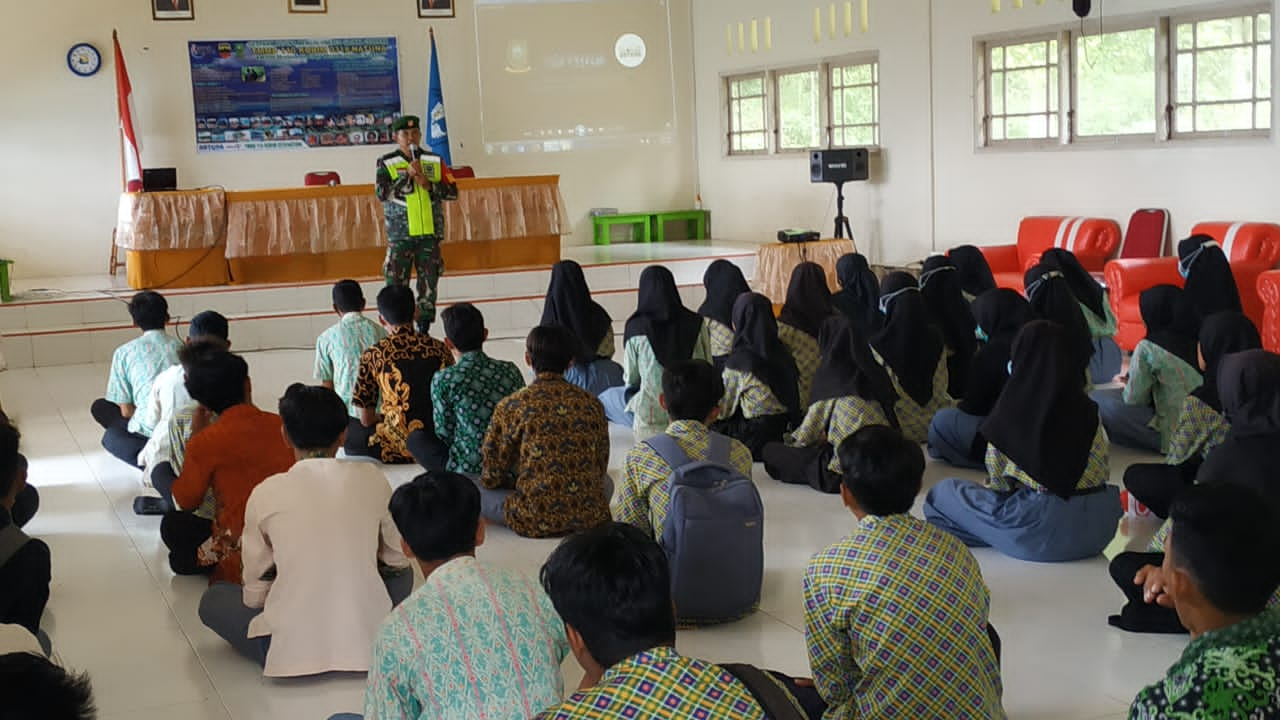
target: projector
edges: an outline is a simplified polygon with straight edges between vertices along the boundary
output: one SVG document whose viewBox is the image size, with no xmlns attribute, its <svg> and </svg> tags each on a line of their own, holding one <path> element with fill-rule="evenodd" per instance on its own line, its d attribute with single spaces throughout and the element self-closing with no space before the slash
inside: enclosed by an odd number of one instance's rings
<svg viewBox="0 0 1280 720">
<path fill-rule="evenodd" d="M 778 230 L 777 237 L 779 242 L 784 244 L 814 242 L 820 240 L 821 236 L 819 232 L 806 230 L 793 229 Z"/>
</svg>

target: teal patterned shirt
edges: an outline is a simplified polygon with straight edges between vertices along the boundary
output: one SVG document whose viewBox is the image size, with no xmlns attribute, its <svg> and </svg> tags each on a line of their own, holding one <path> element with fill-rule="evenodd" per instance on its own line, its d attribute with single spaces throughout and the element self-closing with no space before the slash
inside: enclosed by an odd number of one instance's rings
<svg viewBox="0 0 1280 720">
<path fill-rule="evenodd" d="M 480 350 L 462 355 L 454 366 L 442 369 L 434 375 L 431 385 L 432 404 L 436 436 L 449 447 L 449 456 L 446 467 L 450 472 L 477 475 L 481 472 L 483 463 L 483 445 L 494 410 L 499 402 L 525 386 L 520 370 L 514 363 L 491 359 Z"/>
<path fill-rule="evenodd" d="M 361 415 L 360 409 L 351 404 L 358 374 L 360 356 L 366 350 L 387 337 L 387 332 L 380 324 L 367 318 L 359 312 L 344 314 L 339 322 L 324 331 L 316 342 L 314 377 L 321 382 L 333 382 L 335 392 L 347 403 L 349 415 L 358 419 Z"/>
<path fill-rule="evenodd" d="M 178 353 L 183 345 L 182 341 L 162 330 L 151 330 L 145 332 L 139 337 L 117 348 L 113 355 L 105 399 L 118 405 L 129 404 L 138 408 L 148 401 L 154 381 L 161 372 L 178 363 Z M 128 431 L 149 437 L 155 431 L 154 427 L 146 425 L 144 416 L 150 413 L 136 412 L 129 420 Z"/>
<path fill-rule="evenodd" d="M 1080 307 L 1090 331 L 1092 338 L 1097 339 L 1114 336 L 1118 330 L 1118 323 L 1108 301 L 1103 302 L 1104 314 L 1101 318 L 1086 305 L 1080 302 Z"/>
<path fill-rule="evenodd" d="M 778 338 L 794 358 L 798 372 L 798 388 L 801 407 L 807 406 L 811 395 L 812 385 L 821 361 L 820 347 L 817 340 L 803 331 L 784 323 L 778 322 Z"/>
<path fill-rule="evenodd" d="M 1163 348 L 1146 340 L 1142 340 L 1136 346 L 1131 359 L 1128 381 L 1123 390 L 1123 401 L 1128 405 L 1153 407 L 1154 416 L 1149 426 L 1161 433 L 1161 452 L 1167 452 L 1171 436 L 1187 396 L 1202 385 L 1203 379 L 1199 371 Z"/>
<path fill-rule="evenodd" d="M 626 387 L 639 389 L 628 401 L 627 410 L 635 415 L 634 427 L 663 429 L 670 422 L 668 414 L 660 402 L 662 379 L 664 368 L 658 361 L 647 336 L 640 335 L 631 338 L 624 346 L 624 379 Z M 689 359 L 712 362 L 710 343 L 706 321 L 705 320 Z"/>
<path fill-rule="evenodd" d="M 490 566 L 471 557 L 461 557 L 444 564 L 384 620 L 375 640 L 365 699 L 365 720 L 524 720 L 559 702 L 563 696 L 563 681 L 560 666 L 569 651 L 563 623 L 538 583 L 515 571 Z"/>
<path fill-rule="evenodd" d="M 874 425 L 889 425 L 888 419 L 879 403 L 851 395 L 818 402 L 810 405 L 803 423 L 792 433 L 788 444 L 793 447 L 812 447 L 827 443 L 836 448 L 846 439 L 864 427 Z M 827 468 L 832 472 L 841 474 L 838 457 L 833 456 Z"/>
</svg>

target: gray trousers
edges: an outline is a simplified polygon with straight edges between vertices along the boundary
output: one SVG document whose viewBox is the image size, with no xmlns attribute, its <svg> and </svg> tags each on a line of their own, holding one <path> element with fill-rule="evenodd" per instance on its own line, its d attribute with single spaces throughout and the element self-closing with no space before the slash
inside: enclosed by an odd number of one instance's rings
<svg viewBox="0 0 1280 720">
<path fill-rule="evenodd" d="M 269 636 L 253 638 L 247 636 L 250 623 L 263 612 L 263 608 L 248 608 L 243 601 L 243 586 L 234 583 L 218 582 L 208 588 L 203 595 L 199 607 L 199 616 L 203 624 L 230 644 L 239 653 L 264 667 L 271 640 Z M 393 606 L 398 606 L 412 591 L 414 574 L 410 568 L 397 572 L 387 572 L 383 578 Z"/>
<path fill-rule="evenodd" d="M 1130 405 L 1124 403 L 1121 388 L 1106 388 L 1093 391 L 1089 396 L 1098 404 L 1101 420 L 1111 441 L 1127 447 L 1147 450 L 1158 453 L 1162 452 L 1160 432 L 1149 425 L 1155 415 L 1153 407 Z"/>
</svg>

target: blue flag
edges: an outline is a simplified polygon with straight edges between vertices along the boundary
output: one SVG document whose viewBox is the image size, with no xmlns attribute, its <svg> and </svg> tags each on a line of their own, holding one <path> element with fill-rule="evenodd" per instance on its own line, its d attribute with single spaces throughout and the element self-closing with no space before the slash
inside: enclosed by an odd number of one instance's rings
<svg viewBox="0 0 1280 720">
<path fill-rule="evenodd" d="M 427 102 L 427 137 L 429 150 L 443 158 L 444 162 L 448 167 L 452 165 L 441 79 L 440 78 L 435 39 L 432 32 L 431 37 L 431 55 L 429 77 L 429 86 Z"/>
</svg>

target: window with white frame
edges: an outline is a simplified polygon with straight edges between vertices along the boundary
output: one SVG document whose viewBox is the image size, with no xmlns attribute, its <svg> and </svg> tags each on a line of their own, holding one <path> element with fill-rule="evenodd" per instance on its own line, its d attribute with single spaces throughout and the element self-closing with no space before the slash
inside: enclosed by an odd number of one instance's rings
<svg viewBox="0 0 1280 720">
<path fill-rule="evenodd" d="M 779 71 L 774 74 L 777 100 L 777 149 L 782 150 L 804 150 L 822 147 L 821 92 L 819 68 L 798 70 Z"/>
<path fill-rule="evenodd" d="M 1157 129 L 1157 114 L 1156 31 L 1154 26 L 1130 30 L 1077 36 L 1075 40 L 1075 109 L 1074 132 L 1079 137 L 1138 135 L 1153 136 Z"/>
<path fill-rule="evenodd" d="M 1271 95 L 1272 57 L 1271 13 L 1263 11 L 1232 16 L 1174 22 L 1172 33 L 1174 37 L 1173 56 L 1172 128 L 1174 135 L 1214 134 L 1270 130 L 1272 123 Z"/>
<path fill-rule="evenodd" d="M 832 63 L 829 70 L 829 81 L 831 128 L 830 144 L 834 147 L 879 146 L 879 61 L 872 61 Z"/>
<path fill-rule="evenodd" d="M 763 153 L 768 151 L 767 133 L 766 73 L 730 77 L 726 79 L 728 90 L 728 126 L 729 154 Z"/>
<path fill-rule="evenodd" d="M 988 143 L 999 143 L 1009 141 L 1058 139 L 1060 131 L 1059 106 L 1059 47 L 1057 37 L 1052 37 L 1009 43 L 986 43 L 985 61 L 986 65 L 987 111 L 984 121 Z"/>
</svg>

